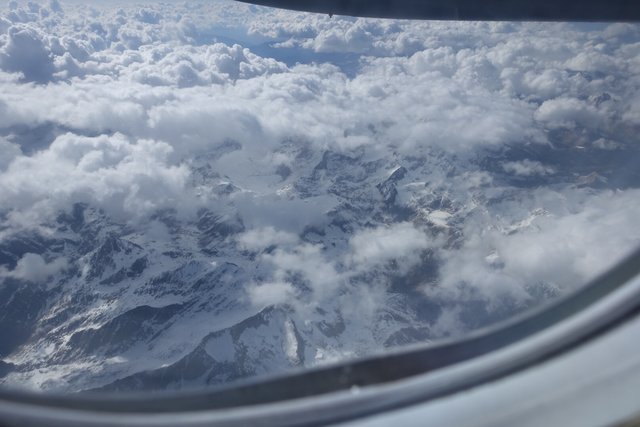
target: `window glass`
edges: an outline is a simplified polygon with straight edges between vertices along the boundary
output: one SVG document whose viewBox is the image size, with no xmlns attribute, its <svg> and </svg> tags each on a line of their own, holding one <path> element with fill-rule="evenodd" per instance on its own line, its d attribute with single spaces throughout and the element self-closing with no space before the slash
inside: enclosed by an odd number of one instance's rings
<svg viewBox="0 0 640 427">
<path fill-rule="evenodd" d="M 168 390 L 206 387 L 379 353 L 405 345 L 461 337 L 579 288 L 612 266 L 640 243 L 640 178 L 640 25 L 628 24 L 456 22 L 362 19 L 284 11 L 222 0 L 203 2 L 49 2 L 0 1 L 0 385 L 46 392 Z"/>
</svg>

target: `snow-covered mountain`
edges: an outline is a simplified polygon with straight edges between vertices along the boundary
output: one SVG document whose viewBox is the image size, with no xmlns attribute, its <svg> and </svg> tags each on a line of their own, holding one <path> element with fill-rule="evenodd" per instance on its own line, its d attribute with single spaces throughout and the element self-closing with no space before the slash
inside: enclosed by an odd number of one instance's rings
<svg viewBox="0 0 640 427">
<path fill-rule="evenodd" d="M 27 253 L 46 260 L 64 259 L 70 261 L 38 284 L 18 278 L 7 278 L 2 288 L 2 324 L 3 384 L 69 391 L 98 388 L 105 390 L 170 389 L 209 385 L 380 352 L 386 348 L 434 340 L 453 333 L 442 316 L 448 307 L 456 305 L 458 326 L 462 332 L 489 324 L 557 294 L 564 283 L 531 279 L 524 290 L 526 297 L 503 293 L 498 307 L 470 287 L 465 301 L 438 292 L 446 255 L 465 247 L 466 224 L 512 210 L 514 205 L 530 203 L 527 194 L 540 185 L 539 179 L 527 181 L 491 167 L 496 161 L 519 153 L 487 152 L 481 159 L 463 160 L 430 150 L 415 156 L 375 157 L 363 149 L 347 154 L 330 151 L 314 152 L 289 140 L 277 149 L 293 151 L 296 159 L 284 175 L 279 168 L 264 176 L 272 192 L 264 202 L 266 212 L 280 208 L 314 212 L 299 234 L 246 223 L 260 220 L 244 216 L 247 189 L 230 177 L 217 174 L 206 158 L 191 161 L 191 183 L 197 191 L 215 194 L 212 204 L 190 219 L 169 210 L 158 211 L 142 224 L 119 223 L 91 205 L 78 203 L 47 224 L 50 234 L 18 233 L 1 243 L 2 263 L 13 269 Z M 531 204 L 510 222 L 497 225 L 499 233 L 506 236 L 530 233 L 549 212 Z M 589 168 L 586 162 L 553 165 L 563 173 L 559 180 L 587 191 L 599 182 L 582 180 Z M 502 269 L 500 252 L 488 246 L 485 255 L 488 270 L 500 275 Z M 548 151 L 557 159 L 574 147 Z M 636 149 L 625 152 L 640 159 Z M 601 167 L 603 175 L 614 175 Z"/>
</svg>

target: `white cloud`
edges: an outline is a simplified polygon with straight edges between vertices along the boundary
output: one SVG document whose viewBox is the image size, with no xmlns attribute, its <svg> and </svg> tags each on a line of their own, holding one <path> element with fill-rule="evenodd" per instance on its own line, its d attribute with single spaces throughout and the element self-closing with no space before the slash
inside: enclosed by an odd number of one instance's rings
<svg viewBox="0 0 640 427">
<path fill-rule="evenodd" d="M 4 34 L 10 28 L 12 24 L 9 20 L 3 17 L 0 17 L 0 34 Z"/>
<path fill-rule="evenodd" d="M 17 263 L 16 268 L 10 271 L 0 267 L 0 277 L 4 276 L 36 283 L 42 283 L 52 276 L 64 270 L 68 267 L 68 261 L 62 257 L 48 262 L 40 255 L 32 253 L 26 253 Z"/>
<path fill-rule="evenodd" d="M 185 208 L 184 188 L 189 172 L 185 167 L 168 163 L 167 159 L 172 150 L 168 144 L 149 140 L 132 141 L 123 135 L 84 137 L 68 133 L 60 136 L 46 149 L 31 156 L 18 156 L 0 175 L 0 197 L 5 207 L 9 209 L 11 218 L 18 223 L 26 221 L 40 221 L 77 202 L 91 203 L 104 209 L 114 216 L 121 218 L 144 216 L 162 208 Z"/>
<path fill-rule="evenodd" d="M 6 44 L 0 50 L 0 68 L 6 71 L 13 72 L 18 72 L 22 74 L 25 81 L 31 81 L 39 83 L 46 83 L 51 77 L 54 71 L 53 61 L 53 57 L 46 43 L 44 35 L 39 31 L 31 26 L 21 25 L 15 25 L 8 29 Z"/>
<path fill-rule="evenodd" d="M 0 137 L 0 173 L 6 169 L 10 165 L 13 160 L 22 154 L 19 146 L 8 141 Z"/>
<path fill-rule="evenodd" d="M 49 8 L 52 12 L 58 13 L 62 13 L 63 11 L 63 9 L 59 1 L 57 0 L 49 0 L 48 4 Z"/>
<path fill-rule="evenodd" d="M 538 108 L 535 114 L 537 120 L 543 122 L 550 128 L 563 128 L 561 127 L 574 128 L 577 124 L 589 128 L 597 128 L 607 121 L 607 117 L 601 113 L 593 106 L 589 105 L 584 101 L 573 98 L 558 98 L 546 101 Z"/>
<path fill-rule="evenodd" d="M 296 243 L 300 240 L 297 235 L 270 227 L 266 227 L 264 228 L 254 229 L 241 234 L 237 239 L 241 247 L 250 250 L 261 250 L 273 246 L 279 247 L 288 246 Z"/>
<path fill-rule="evenodd" d="M 251 303 L 259 307 L 263 307 L 273 305 L 287 304 L 295 300 L 296 297 L 294 288 L 290 283 L 280 282 L 269 282 L 258 285 L 249 286 L 247 290 Z"/>
<path fill-rule="evenodd" d="M 388 227 L 381 227 L 370 230 L 361 231 L 353 236 L 349 242 L 352 252 L 350 259 L 355 270 L 367 270 L 379 267 L 391 260 L 395 260 L 403 266 L 410 266 L 418 262 L 422 251 L 436 245 L 436 241 L 430 240 L 423 231 L 418 229 L 412 224 L 408 222 L 401 222 Z"/>
<path fill-rule="evenodd" d="M 141 60 L 125 70 L 134 80 L 154 86 L 163 85 L 183 87 L 202 86 L 214 84 L 222 84 L 239 79 L 248 79 L 265 74 L 278 73 L 286 71 L 286 65 L 271 58 L 263 58 L 253 53 L 248 49 L 236 44 L 232 46 L 219 43 L 208 46 L 182 46 L 169 49 L 165 46 L 154 46 L 141 48 Z"/>
<path fill-rule="evenodd" d="M 310 286 L 313 293 L 311 300 L 313 305 L 322 303 L 325 299 L 334 297 L 336 289 L 339 289 L 343 283 L 344 278 L 337 270 L 335 264 L 331 261 L 326 259 L 322 252 L 322 248 L 318 245 L 302 244 L 291 250 L 276 249 L 272 254 L 262 254 L 262 260 L 273 265 L 275 282 L 287 282 L 292 283 L 288 279 L 292 273 L 298 273 L 302 274 L 304 280 Z"/>
<path fill-rule="evenodd" d="M 503 169 L 507 172 L 518 176 L 522 176 L 526 177 L 540 175 L 549 175 L 555 173 L 555 171 L 552 167 L 546 166 L 540 162 L 526 159 L 521 161 L 516 161 L 506 162 L 502 164 Z"/>
<path fill-rule="evenodd" d="M 157 11 L 152 9 L 146 8 L 141 8 L 135 13 L 134 18 L 141 22 L 152 24 L 158 24 L 161 19 L 161 14 Z"/>
<path fill-rule="evenodd" d="M 619 60 L 611 55 L 592 50 L 587 52 L 580 52 L 575 56 L 568 60 L 566 64 L 567 68 L 571 70 L 598 72 L 610 72 L 608 71 L 619 69 L 622 64 L 616 64 Z"/>
<path fill-rule="evenodd" d="M 622 145 L 618 142 L 603 138 L 598 138 L 597 140 L 593 141 L 592 146 L 599 149 L 606 150 L 613 150 L 618 149 L 622 147 Z"/>
<path fill-rule="evenodd" d="M 467 238 L 460 250 L 447 250 L 442 258 L 445 262 L 437 286 L 425 288 L 428 295 L 462 304 L 470 298 L 486 299 L 495 308 L 500 306 L 502 297 L 508 296 L 523 305 L 531 298 L 528 292 L 529 287 L 545 283 L 567 291 L 576 288 L 605 271 L 635 247 L 640 239 L 640 233 L 634 225 L 634 210 L 639 208 L 640 193 L 636 189 L 623 192 L 607 192 L 591 197 L 578 189 L 574 194 L 558 194 L 548 190 L 537 190 L 528 202 L 543 203 L 547 206 L 552 206 L 556 203 L 555 212 L 531 217 L 513 227 L 498 228 L 486 226 L 479 230 L 471 220 L 467 226 Z M 516 212 L 509 203 L 504 208 L 505 212 Z"/>
</svg>

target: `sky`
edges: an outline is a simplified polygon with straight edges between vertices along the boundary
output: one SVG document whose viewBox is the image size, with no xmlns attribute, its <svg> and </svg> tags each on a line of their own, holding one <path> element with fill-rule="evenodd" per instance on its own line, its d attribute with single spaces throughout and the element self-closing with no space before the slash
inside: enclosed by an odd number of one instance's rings
<svg viewBox="0 0 640 427">
<path fill-rule="evenodd" d="M 624 163 L 565 171 L 565 165 L 602 158 L 625 159 L 621 152 L 638 150 L 640 123 L 640 25 L 608 24 L 389 21 L 288 12 L 226 1 L 144 2 L 0 2 L 0 242 L 24 230 L 50 236 L 54 219 L 77 203 L 87 203 L 119 222 L 163 234 L 148 224 L 156 212 L 169 209 L 184 221 L 195 220 L 200 209 L 220 204 L 218 196 L 197 181 L 202 159 L 239 190 L 229 197 L 247 229 L 237 238 L 236 247 L 258 253 L 267 273 L 246 285 L 246 295 L 255 306 L 289 303 L 301 310 L 341 294 L 340 285 L 394 262 L 406 273 L 421 262 L 424 251 L 435 254 L 441 265 L 436 282 L 420 283 L 424 296 L 447 307 L 433 329 L 444 337 L 465 330 L 460 313 L 463 303 L 480 299 L 495 309 L 507 298 L 525 306 L 533 297 L 530 285 L 543 283 L 555 293 L 575 289 L 607 268 L 640 243 L 638 182 L 623 179 L 638 165 Z M 335 252 L 300 237 L 306 227 L 326 225 L 327 214 L 346 201 L 328 189 L 316 189 L 310 203 L 283 174 L 299 178 L 314 165 L 300 161 L 304 149 L 315 159 L 327 151 L 369 162 L 386 161 L 389 175 L 400 165 L 427 159 L 423 167 L 414 167 L 398 188 L 397 203 L 416 208 L 432 203 L 433 193 L 448 198 L 451 208 L 425 208 L 423 219 L 379 222 L 348 232 Z M 37 283 L 66 270 L 78 260 L 27 254 L 14 266 L 0 266 L 0 275 Z M 312 289 L 311 303 L 289 280 L 292 272 L 305 276 Z M 366 169 L 350 171 L 347 180 L 366 179 Z M 465 237 L 451 245 L 452 226 Z M 375 300 L 382 284 L 361 301 Z M 327 170 L 328 182 L 342 172 Z"/>
</svg>

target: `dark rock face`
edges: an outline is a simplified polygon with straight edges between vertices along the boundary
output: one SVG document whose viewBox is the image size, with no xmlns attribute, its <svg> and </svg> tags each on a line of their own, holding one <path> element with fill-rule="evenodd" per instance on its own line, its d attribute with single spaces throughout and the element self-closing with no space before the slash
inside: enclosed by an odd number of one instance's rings
<svg viewBox="0 0 640 427">
<path fill-rule="evenodd" d="M 304 343 L 294 324 L 287 317 L 286 312 L 273 308 L 268 308 L 246 319 L 231 327 L 207 335 L 193 351 L 175 363 L 169 366 L 136 374 L 116 381 L 95 391 L 146 390 L 163 390 L 180 388 L 184 384 L 195 383 L 203 386 L 221 384 L 262 373 L 271 373 L 304 364 Z M 250 347 L 254 345 L 255 336 L 267 331 L 276 332 L 284 322 L 288 322 L 291 342 L 275 340 L 265 340 L 257 352 Z M 291 345 L 291 350 L 287 355 L 286 345 Z"/>
<path fill-rule="evenodd" d="M 91 257 L 90 262 L 91 267 L 89 271 L 87 279 L 91 280 L 103 277 L 107 271 L 116 269 L 117 262 L 117 258 L 129 258 L 133 253 L 142 253 L 142 248 L 139 246 L 119 238 L 115 235 L 109 235 L 96 250 Z M 135 270 L 140 268 L 140 263 L 138 266 L 132 270 L 131 267 L 121 274 L 125 276 L 132 274 Z M 105 279 L 108 281 L 113 281 L 113 279 Z"/>
<path fill-rule="evenodd" d="M 50 239 L 48 239 L 36 234 L 29 234 L 21 233 L 0 243 L 0 265 L 10 269 L 14 269 L 18 261 L 27 253 L 42 254 L 51 248 L 60 244 L 60 242 Z"/>
<path fill-rule="evenodd" d="M 13 371 L 15 367 L 15 365 L 1 361 L 0 362 L 0 378 L 4 377 L 5 376 L 9 373 Z"/>
<path fill-rule="evenodd" d="M 216 214 L 208 210 L 204 210 L 200 212 L 197 226 L 200 233 L 198 242 L 200 247 L 207 253 L 214 255 L 217 253 L 216 247 L 224 241 L 228 237 L 244 231 L 244 226 L 238 217 L 230 217 Z"/>
<path fill-rule="evenodd" d="M 30 284 L 8 279 L 0 287 L 0 357 L 7 356 L 31 338 L 37 328 L 41 312 L 47 303 L 48 293 L 40 287 Z"/>
<path fill-rule="evenodd" d="M 388 179 L 381 183 L 376 186 L 378 189 L 384 200 L 385 204 L 389 205 L 389 206 L 394 204 L 398 193 L 396 187 L 397 183 L 405 177 L 407 173 L 407 169 L 403 167 L 399 167 L 390 175 Z"/>
<path fill-rule="evenodd" d="M 110 357 L 121 353 L 133 346 L 150 341 L 156 333 L 168 323 L 183 307 L 177 304 L 156 308 L 148 306 L 138 306 L 110 320 L 98 328 L 94 329 L 85 329 L 75 333 L 71 336 L 67 344 L 72 350 L 63 355 L 61 362 L 73 360 L 82 356 L 101 356 Z"/>
<path fill-rule="evenodd" d="M 417 342 L 428 342 L 432 336 L 431 332 L 429 328 L 403 328 L 391 335 L 384 343 L 384 347 L 396 347 L 404 345 L 411 344 Z"/>
</svg>

